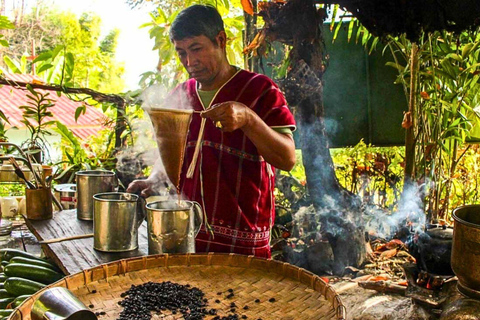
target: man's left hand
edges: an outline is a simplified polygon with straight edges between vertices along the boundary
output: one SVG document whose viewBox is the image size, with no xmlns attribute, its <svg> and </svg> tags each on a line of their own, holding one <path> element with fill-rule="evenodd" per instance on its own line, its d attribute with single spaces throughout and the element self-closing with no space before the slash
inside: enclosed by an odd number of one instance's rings
<svg viewBox="0 0 480 320">
<path fill-rule="evenodd" d="M 245 126 L 247 126 L 250 120 L 252 111 L 245 105 L 241 103 L 233 101 L 229 101 L 222 103 L 216 104 L 201 113 L 201 117 L 211 119 L 215 123 L 217 127 L 223 131 L 227 132 L 231 132 L 235 130 L 243 128 Z"/>
</svg>

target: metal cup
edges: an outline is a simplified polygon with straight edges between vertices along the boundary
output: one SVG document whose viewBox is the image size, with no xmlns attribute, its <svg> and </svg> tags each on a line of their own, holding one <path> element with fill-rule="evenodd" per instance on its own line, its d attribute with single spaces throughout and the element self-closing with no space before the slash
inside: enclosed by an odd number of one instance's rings
<svg viewBox="0 0 480 320">
<path fill-rule="evenodd" d="M 35 220 L 42 220 L 51 219 L 53 210 L 52 203 L 52 195 L 51 188 L 41 188 L 37 189 L 25 189 L 26 201 L 26 215 L 28 219 Z"/>
<path fill-rule="evenodd" d="M 61 287 L 54 287 L 44 291 L 34 303 L 31 312 L 31 320 L 98 320 L 97 316 L 91 311 L 76 297 L 67 288 Z"/>
<path fill-rule="evenodd" d="M 202 208 L 197 202 L 189 201 L 165 200 L 167 201 L 154 201 L 146 205 L 147 212 L 148 234 L 148 254 L 177 253 L 195 253 L 195 238 L 198 233 L 203 222 Z"/>
<path fill-rule="evenodd" d="M 117 177 L 113 171 L 95 170 L 88 170 L 84 171 L 80 171 L 76 172 L 77 200 L 77 218 L 81 220 L 93 220 L 93 195 L 106 192 L 113 192 L 118 185 Z"/>
<path fill-rule="evenodd" d="M 141 201 L 138 195 L 127 193 L 113 192 L 111 193 L 102 193 L 93 195 L 94 203 L 94 217 L 93 221 L 94 239 L 94 249 L 106 252 L 118 252 L 134 250 L 138 248 L 138 229 L 144 219 L 144 215 L 141 210 L 137 210 L 137 202 Z"/>
</svg>

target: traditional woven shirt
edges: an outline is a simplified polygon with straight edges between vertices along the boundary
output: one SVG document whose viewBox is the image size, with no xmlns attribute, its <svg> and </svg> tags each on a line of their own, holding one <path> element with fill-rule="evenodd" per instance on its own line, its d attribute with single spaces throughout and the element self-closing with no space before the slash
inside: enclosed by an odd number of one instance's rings
<svg viewBox="0 0 480 320">
<path fill-rule="evenodd" d="M 203 225 L 196 239 L 196 252 L 221 252 L 245 254 L 261 257 L 270 257 L 270 233 L 275 214 L 274 207 L 274 168 L 260 156 L 255 146 L 240 129 L 232 132 L 224 132 L 218 129 L 210 119 L 206 121 L 200 155 L 197 161 L 193 177 L 186 179 L 186 172 L 192 160 L 201 125 L 201 116 L 194 112 L 189 130 L 180 181 L 180 190 L 186 198 L 199 202 L 204 209 L 209 223 L 213 230 L 213 237 Z M 275 83 L 266 76 L 239 69 L 236 74 L 218 90 L 210 105 L 228 101 L 238 101 L 250 108 L 271 128 L 288 128 L 295 129 L 294 117 L 288 108 L 284 97 Z M 190 79 L 176 88 L 173 95 L 180 99 L 183 108 L 189 106 L 198 111 L 203 111 L 210 106 L 203 106 L 198 93 L 198 82 L 194 79 Z"/>
</svg>

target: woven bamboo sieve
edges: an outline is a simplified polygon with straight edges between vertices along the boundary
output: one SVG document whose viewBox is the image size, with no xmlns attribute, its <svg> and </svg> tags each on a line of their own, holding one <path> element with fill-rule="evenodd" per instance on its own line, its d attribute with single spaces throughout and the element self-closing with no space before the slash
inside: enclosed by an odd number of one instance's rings
<svg viewBox="0 0 480 320">
<path fill-rule="evenodd" d="M 106 312 L 99 319 L 117 319 L 123 308 L 117 304 L 123 299 L 119 296 L 133 284 L 138 285 L 150 281 L 157 282 L 168 281 L 195 286 L 202 290 L 208 300 L 208 308 L 217 308 L 219 317 L 229 315 L 232 301 L 239 307 L 236 312 L 239 316 L 246 315 L 248 319 L 276 319 L 290 320 L 345 319 L 346 310 L 335 290 L 319 277 L 308 271 L 283 262 L 233 254 L 208 253 L 204 254 L 154 255 L 121 260 L 98 266 L 67 277 L 43 289 L 22 303 L 8 319 L 15 320 L 30 320 L 30 312 L 34 301 L 47 288 L 58 286 L 66 287 L 94 312 Z M 167 311 L 161 314 L 152 313 L 152 319 L 184 319 L 181 314 L 174 315 Z M 228 289 L 233 289 L 234 297 L 228 298 Z M 215 316 L 208 316 L 204 319 L 211 319 Z M 261 302 L 254 302 L 257 298 Z M 272 297 L 275 301 L 269 302 Z M 242 309 L 247 305 L 248 309 Z"/>
</svg>

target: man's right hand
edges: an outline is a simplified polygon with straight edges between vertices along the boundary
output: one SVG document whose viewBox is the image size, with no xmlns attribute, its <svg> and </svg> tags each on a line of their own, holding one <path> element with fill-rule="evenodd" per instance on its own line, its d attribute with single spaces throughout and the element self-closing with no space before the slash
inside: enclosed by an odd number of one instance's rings
<svg viewBox="0 0 480 320">
<path fill-rule="evenodd" d="M 151 196 L 155 195 L 159 193 L 159 190 L 155 190 L 154 186 L 157 184 L 152 180 L 148 179 L 145 179 L 141 180 L 135 180 L 130 183 L 125 192 L 137 194 L 144 198 L 147 198 Z"/>
</svg>

